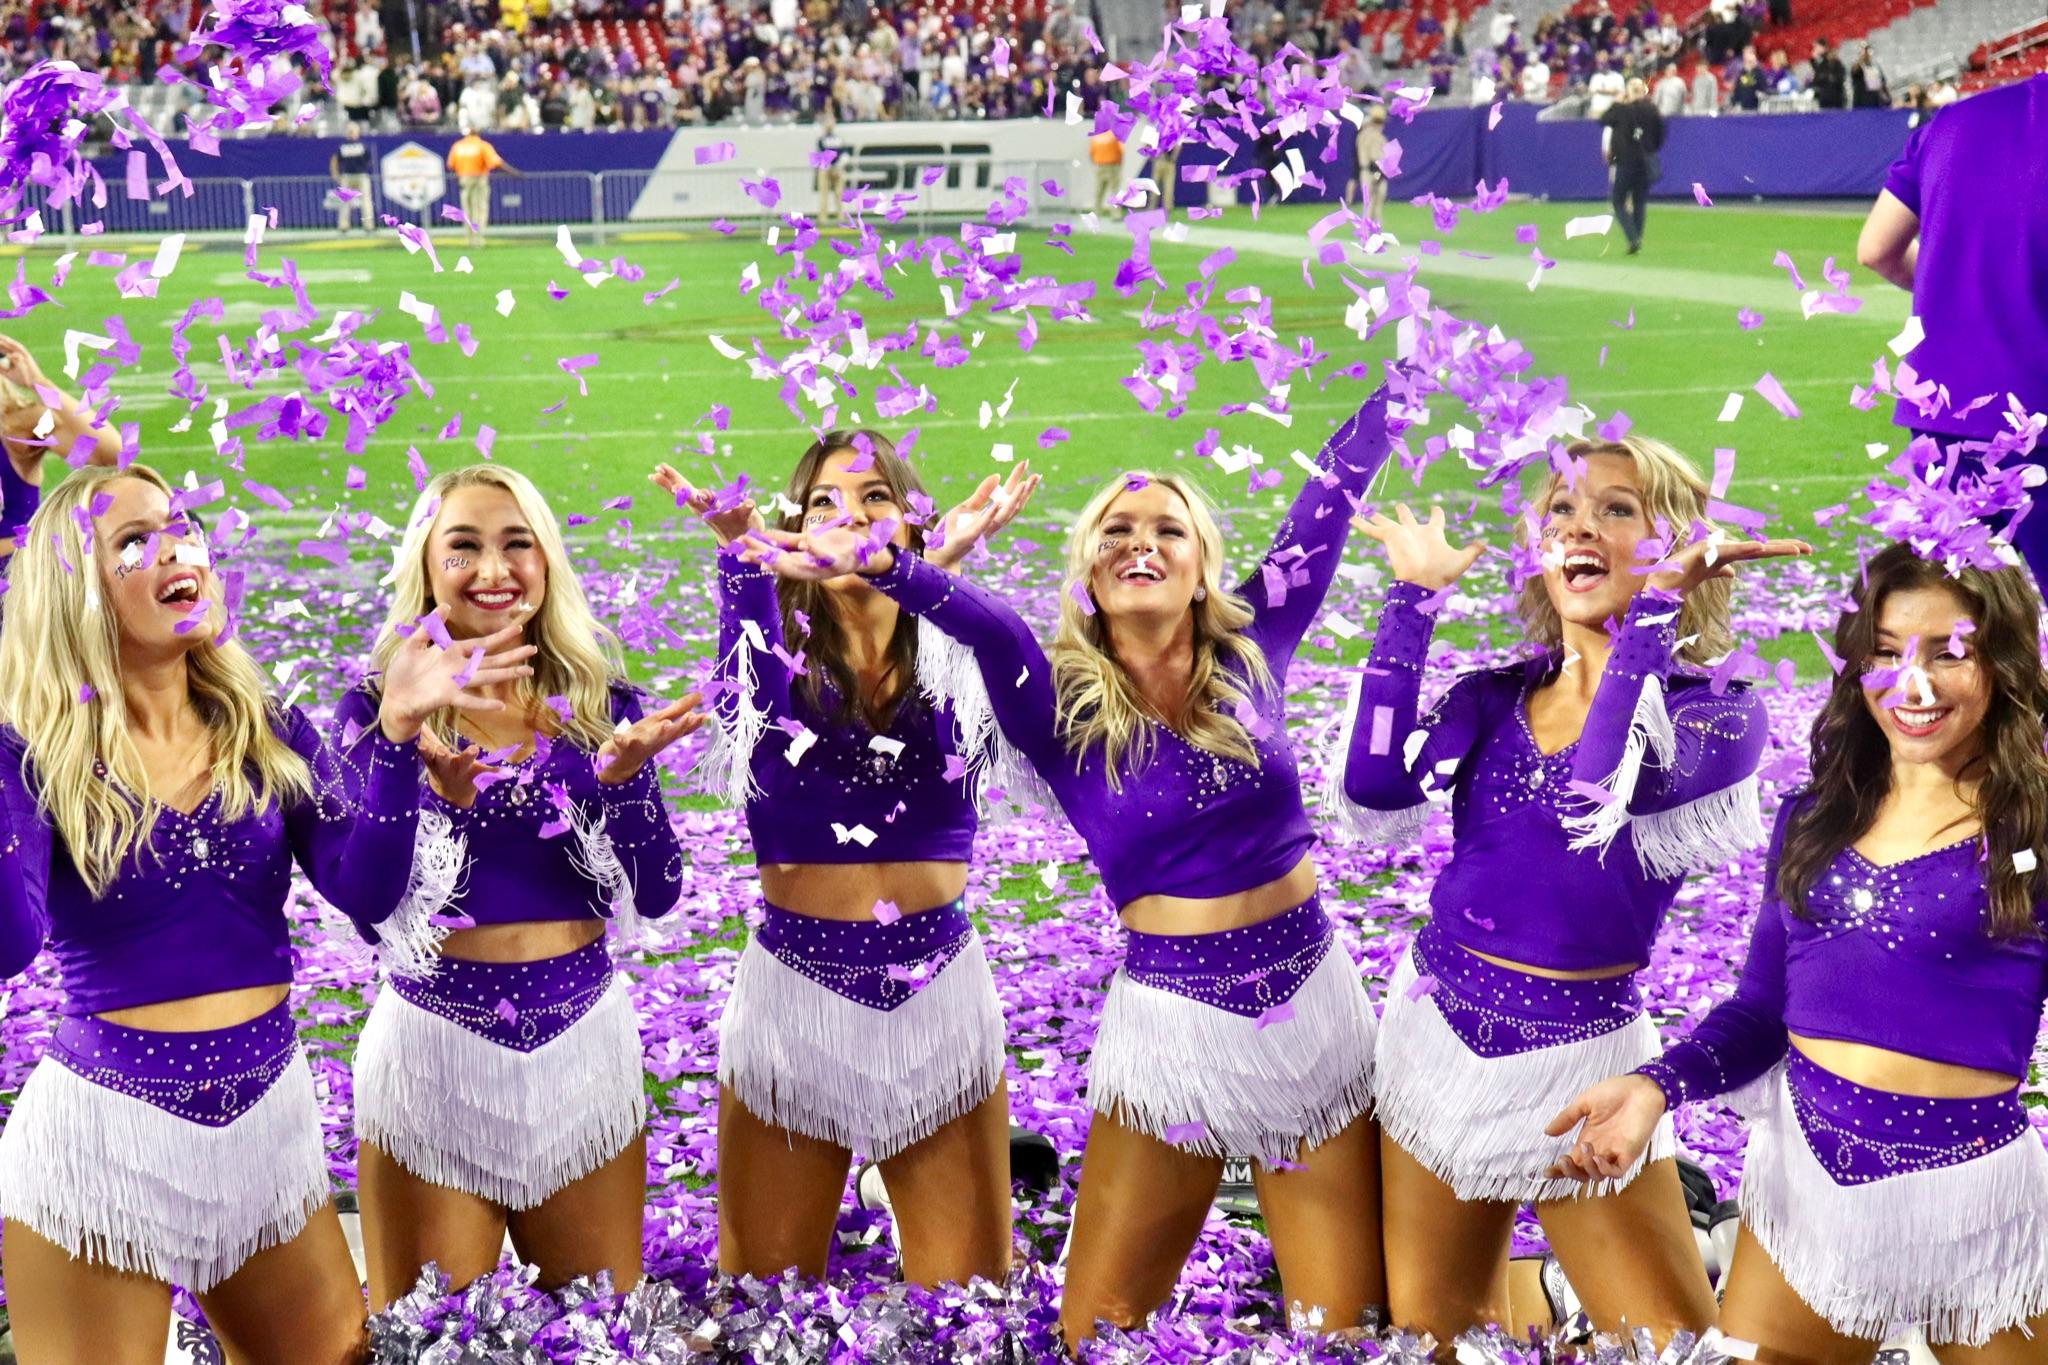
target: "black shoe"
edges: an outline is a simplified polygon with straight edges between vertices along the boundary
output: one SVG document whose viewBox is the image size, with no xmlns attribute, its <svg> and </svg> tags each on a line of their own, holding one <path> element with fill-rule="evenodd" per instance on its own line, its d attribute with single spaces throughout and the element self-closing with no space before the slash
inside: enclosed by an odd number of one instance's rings
<svg viewBox="0 0 2048 1365">
<path fill-rule="evenodd" d="M 1641 247 L 1641 242 L 1631 242 L 1627 248 L 1627 254 L 1632 255 L 1639 254 Z"/>
<path fill-rule="evenodd" d="M 1712 1179 L 1703 1168 L 1681 1155 L 1675 1162 L 1691 1221 L 1696 1228 L 1705 1229 L 1712 1225 L 1717 1210 L 1720 1206 Z"/>
<path fill-rule="evenodd" d="M 1009 1132 L 1010 1169 L 1012 1183 L 1021 1183 L 1030 1191 L 1042 1194 L 1051 1189 L 1058 1176 L 1059 1160 L 1056 1148 L 1045 1136 L 1011 1124 Z"/>
</svg>

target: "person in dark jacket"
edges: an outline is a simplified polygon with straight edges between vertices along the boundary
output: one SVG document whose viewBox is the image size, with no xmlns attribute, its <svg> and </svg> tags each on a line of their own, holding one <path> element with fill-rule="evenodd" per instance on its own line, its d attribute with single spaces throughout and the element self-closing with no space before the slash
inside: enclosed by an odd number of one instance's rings
<svg viewBox="0 0 2048 1365">
<path fill-rule="evenodd" d="M 1628 241 L 1628 254 L 1639 253 L 1643 241 L 1647 196 L 1661 173 L 1659 157 L 1665 138 L 1664 120 L 1649 97 L 1646 83 L 1641 78 L 1630 78 L 1621 99 L 1603 115 L 1602 147 L 1610 171 L 1612 207 Z"/>
<path fill-rule="evenodd" d="M 1848 107 L 1848 73 L 1840 58 L 1835 54 L 1828 39 L 1817 37 L 1812 46 L 1810 86 L 1820 109 L 1842 109 Z"/>
</svg>

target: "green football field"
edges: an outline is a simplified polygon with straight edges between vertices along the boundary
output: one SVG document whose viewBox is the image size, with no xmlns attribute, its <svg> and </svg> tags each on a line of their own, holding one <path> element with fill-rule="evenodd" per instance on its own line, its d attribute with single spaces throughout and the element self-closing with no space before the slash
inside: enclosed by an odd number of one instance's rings
<svg viewBox="0 0 2048 1365">
<path fill-rule="evenodd" d="M 550 241 L 498 239 L 459 269 L 460 233 L 437 238 L 443 272 L 391 241 L 289 239 L 264 245 L 258 268 L 293 259 L 325 324 L 339 310 L 382 311 L 363 335 L 405 342 L 434 395 L 408 397 L 359 458 L 343 453 L 339 419 L 320 443 L 253 440 L 229 490 L 283 546 L 310 533 L 339 501 L 399 521 L 412 495 L 408 447 L 437 471 L 475 458 L 478 427 L 495 429 L 494 458 L 532 474 L 560 511 L 599 519 L 579 534 L 595 548 L 620 494 L 641 498 L 637 526 L 649 526 L 644 475 L 655 460 L 674 459 L 694 479 L 748 475 L 775 488 L 809 436 L 775 391 L 713 348 L 712 335 L 746 351 L 757 334 L 779 355 L 774 319 L 739 287 L 750 262 L 769 280 L 788 268 L 755 221 L 726 237 L 709 231 L 577 240 L 582 254 L 639 266 L 645 279 L 586 286 Z M 1438 305 L 1524 341 L 1539 373 L 1567 375 L 1573 397 L 1604 419 L 1617 410 L 1711 466 L 1717 446 L 1739 452 L 1728 500 L 1771 513 L 1777 533 L 1817 537 L 1844 564 L 1850 537 L 1815 528 L 1813 510 L 1849 501 L 1879 467 L 1866 445 L 1895 442 L 1886 404 L 1858 413 L 1847 399 L 1909 315 L 1907 296 L 1852 265 L 1859 208 L 1700 207 L 1656 205 L 1644 254 L 1627 258 L 1619 232 L 1566 238 L 1566 222 L 1600 206 L 1517 202 L 1438 234 L 1421 208 L 1395 206 L 1387 224 L 1408 250 L 1429 237 L 1443 244 L 1422 271 Z M 1154 241 L 1151 262 L 1167 282 L 1122 297 L 1110 282 L 1130 243 L 1120 226 L 1074 230 L 1072 256 L 1044 246 L 1045 229 L 1017 229 L 1026 271 L 1099 282 L 1089 321 L 1041 321 L 1035 348 L 1019 346 L 1019 320 L 980 311 L 949 325 L 929 269 L 889 274 L 893 300 L 858 289 L 848 296 L 874 338 L 922 320 L 971 348 L 966 363 L 942 369 L 915 353 L 900 363 L 905 380 L 930 386 L 938 411 L 917 416 L 916 460 L 942 503 L 1000 465 L 991 448 L 1004 442 L 1048 476 L 1034 520 L 1051 531 L 1107 473 L 1137 465 L 1207 465 L 1190 454 L 1208 427 L 1284 472 L 1281 487 L 1248 497 L 1244 473 L 1196 470 L 1224 506 L 1257 515 L 1280 504 L 1299 478 L 1289 452 L 1310 452 L 1363 394 L 1355 379 L 1294 384 L 1291 429 L 1256 415 L 1215 418 L 1218 406 L 1264 399 L 1250 365 L 1203 361 L 1186 415 L 1175 421 L 1143 412 L 1117 381 L 1134 370 L 1140 339 L 1190 341 L 1141 326 L 1147 305 L 1169 312 L 1208 256 L 1231 247 L 1211 312 L 1224 316 L 1223 291 L 1257 288 L 1281 341 L 1305 336 L 1327 355 L 1314 376 L 1387 352 L 1392 331 L 1364 344 L 1342 322 L 1352 295 L 1331 266 L 1304 280 L 1306 234 L 1323 209 L 1286 207 L 1194 224 L 1185 242 Z M 126 419 L 140 421 L 142 457 L 171 473 L 228 474 L 207 436 L 211 399 L 183 434 L 170 431 L 187 406 L 169 394 L 171 326 L 194 297 L 220 297 L 226 319 L 191 329 L 195 375 L 236 405 L 297 386 L 292 374 L 247 393 L 225 381 L 217 336 L 241 344 L 289 296 L 246 279 L 240 243 L 190 244 L 156 299 L 120 299 L 110 269 L 78 261 L 57 300 L 13 325 L 55 377 L 68 329 L 99 333 L 104 317 L 120 314 L 144 355 L 114 382 Z M 1851 271 L 1860 312 L 1802 319 L 1798 291 L 1772 258 L 1782 250 L 1815 288 L 1827 257 Z M 407 291 L 476 334 L 476 354 L 424 342 L 422 325 L 398 307 Z M 1466 510 L 1473 476 L 1453 460 L 1433 467 L 1425 487 Z M 1789 421 L 1751 390 L 1768 371 L 1804 414 Z M 277 513 L 240 491 L 240 476 L 277 487 L 297 504 Z M 870 419 L 875 370 L 851 374 L 864 392 L 840 414 Z M 1525 226 L 1554 265 L 1533 287 Z M 56 250 L 29 252 L 28 281 L 47 282 Z M 342 490 L 349 464 L 367 472 L 363 493 Z M 1808 671 L 1811 647 L 1797 636 L 1784 645 Z M 101 244 L 146 259 L 154 242 Z M 1050 427 L 1071 438 L 1042 451 L 1037 436 Z M 1745 399 L 1733 421 L 1718 421 L 1731 392 Z M 981 406 L 1013 403 L 984 429 Z M 557 362 L 590 355 L 597 363 L 571 373 Z M 728 429 L 713 430 L 713 405 L 730 409 Z M 1763 319 L 1746 331 L 1736 318 L 1747 307 Z M 811 257 L 832 270 L 838 257 L 816 246 Z M 716 437 L 713 457 L 699 453 L 702 433 Z M 1439 427 L 1463 416 L 1445 401 Z"/>
</svg>

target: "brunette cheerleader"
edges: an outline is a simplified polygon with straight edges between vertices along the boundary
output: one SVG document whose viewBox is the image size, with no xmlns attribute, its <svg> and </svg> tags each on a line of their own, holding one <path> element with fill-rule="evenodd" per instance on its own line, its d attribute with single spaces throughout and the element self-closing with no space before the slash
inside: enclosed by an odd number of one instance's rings
<svg viewBox="0 0 2048 1365">
<path fill-rule="evenodd" d="M 414 859 L 418 765 L 412 744 L 425 717 L 448 706 L 483 712 L 497 704 L 476 694 L 526 672 L 513 630 L 484 635 L 469 655 L 416 636 L 390 658 L 386 692 L 360 746 L 361 782 L 352 792 L 339 760 L 299 711 L 268 697 L 261 672 L 238 643 L 215 643 L 225 616 L 200 532 L 158 473 L 140 465 L 75 473 L 44 502 L 11 566 L 7 629 L 0 636 L 0 791 L 7 827 L 0 855 L 0 978 L 21 972 L 47 941 L 60 963 L 65 999 L 55 1037 L 0 1133 L 0 1198 L 11 1331 L 23 1362 L 161 1362 L 174 1283 L 192 1289 L 233 1360 L 282 1364 L 356 1359 L 363 1346 L 363 1304 L 330 1193 L 314 1086 L 285 1003 L 294 961 L 285 907 L 294 860 L 322 894 L 374 937 L 405 896 Z"/>
<path fill-rule="evenodd" d="M 1002 733 L 1048 786 L 1087 844 L 1130 937 L 1127 955 L 1107 997 L 1090 1064 L 1091 1121 L 1067 1266 L 1061 1320 L 1070 1343 L 1091 1335 L 1099 1319 L 1133 1325 L 1165 1301 L 1208 1214 L 1226 1155 L 1256 1158 L 1258 1192 L 1288 1299 L 1309 1322 L 1346 1330 L 1382 1299 L 1376 1130 L 1369 1116 L 1373 1020 L 1365 993 L 1320 904 L 1294 756 L 1283 727 L 1286 670 L 1332 579 L 1352 506 L 1389 451 L 1384 397 L 1374 397 L 1332 437 L 1255 573 L 1234 591 L 1223 586 L 1223 542 L 1206 498 L 1182 476 L 1134 471 L 1116 476 L 1084 507 L 1067 547 L 1068 586 L 1050 659 L 1002 596 L 939 570 L 879 527 L 840 526 L 766 537 L 749 551 L 791 578 L 852 574 L 972 649 Z"/>
<path fill-rule="evenodd" d="M 383 981 L 355 1053 L 355 1102 L 365 1249 L 373 1307 L 404 1293 L 429 1260 L 460 1286 L 494 1267 L 506 1234 L 546 1287 L 607 1270 L 620 1291 L 638 1283 L 642 1269 L 645 1110 L 638 1020 L 605 941 L 608 922 L 631 940 L 641 917 L 666 915 L 679 897 L 682 863 L 651 760 L 702 722 L 695 694 L 650 710 L 625 679 L 618 639 L 594 618 L 551 510 L 526 476 L 498 465 L 477 465 L 436 476 L 421 493 L 396 556 L 391 607 L 372 654 L 380 674 L 405 652 L 416 619 L 461 644 L 510 632 L 526 641 L 533 667 L 486 690 L 497 710 L 437 709 L 420 735 L 428 785 L 419 798 L 434 855 L 403 919 L 382 934 Z M 385 683 L 375 676 L 343 698 L 336 724 L 368 729 Z"/>
<path fill-rule="evenodd" d="M 930 694 L 946 645 L 855 574 L 782 585 L 735 549 L 762 525 L 750 502 L 723 506 L 663 465 L 653 479 L 708 520 L 720 540 L 720 747 L 708 761 L 709 784 L 744 805 L 764 901 L 762 922 L 743 953 L 719 1028 L 719 1262 L 729 1274 L 822 1274 L 854 1150 L 881 1164 L 908 1279 L 925 1285 L 1005 1275 L 1012 1241 L 1003 1014 L 964 895 L 989 755 L 975 716 Z M 993 476 L 963 505 L 926 530 L 915 509 L 932 507 L 913 469 L 878 432 L 828 431 L 810 445 L 788 479 L 786 530 L 840 523 L 865 534 L 876 527 L 949 567 L 1022 507 L 1037 482 L 1021 464 L 1000 491 Z"/>
<path fill-rule="evenodd" d="M 1631 1166 L 1679 1103 L 1725 1095 L 1751 1119 L 1740 1194 L 1741 1226 L 1719 1325 L 1768 1365 L 1861 1365 L 1887 1336 L 1917 1325 L 1945 1365 L 2037 1365 L 2048 1358 L 2048 1154 L 2021 1101 L 2048 994 L 2048 785 L 2042 722 L 2048 699 L 2039 641 L 2040 601 L 2023 567 L 1945 573 L 1901 543 L 1874 555 L 1834 634 L 1841 665 L 1811 739 L 1811 785 L 1781 805 L 1766 862 L 1762 903 L 1737 991 L 1659 1059 L 1586 1090 L 1549 1125 L 1569 1143 L 1556 1174 L 1595 1181 Z"/>
<path fill-rule="evenodd" d="M 1735 562 L 1806 552 L 1799 542 L 1659 541 L 1703 524 L 1709 490 L 1686 459 L 1659 442 L 1635 437 L 1569 447 L 1566 476 L 1548 474 L 1528 512 L 1542 571 L 1523 587 L 1520 612 L 1543 653 L 1530 662 L 1464 675 L 1419 722 L 1418 697 L 1436 609 L 1481 550 L 1448 544 L 1441 508 L 1421 523 L 1405 507 L 1359 524 L 1385 547 L 1394 578 L 1343 734 L 1337 810 L 1375 841 L 1411 836 L 1434 801 L 1451 804 L 1454 852 L 1430 892 L 1430 919 L 1389 983 L 1376 1058 L 1393 1322 L 1449 1341 L 1470 1326 L 1508 1322 L 1508 1250 L 1517 1205 L 1533 1201 L 1553 1249 L 1596 1326 L 1699 1330 L 1713 1321 L 1714 1303 L 1690 1229 L 1667 1124 L 1645 1158 L 1590 1189 L 1546 1174 L 1560 1150 L 1540 1130 L 1561 1097 L 1657 1049 L 1634 979 L 1686 873 L 1761 841 L 1755 774 L 1768 728 L 1754 693 L 1686 669 L 1729 650 L 1729 582 Z"/>
</svg>

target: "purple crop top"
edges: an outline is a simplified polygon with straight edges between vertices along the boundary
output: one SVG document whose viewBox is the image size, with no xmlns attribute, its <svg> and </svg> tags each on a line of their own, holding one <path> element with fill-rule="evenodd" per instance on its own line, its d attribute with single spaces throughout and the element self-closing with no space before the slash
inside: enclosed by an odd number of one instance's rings
<svg viewBox="0 0 2048 1365">
<path fill-rule="evenodd" d="M 899 702 L 887 733 L 878 736 L 860 721 L 840 722 L 812 707 L 792 684 L 791 659 L 802 668 L 802 654 L 791 656 L 783 644 L 777 582 L 768 571 L 720 551 L 719 680 L 730 686 L 718 699 L 722 752 L 705 759 L 707 787 L 742 801 L 758 863 L 823 864 L 968 861 L 978 826 L 976 779 L 985 757 L 961 735 L 954 709 L 928 693 L 929 653 L 944 641 L 928 632 L 918 643 L 920 682 Z M 834 692 L 824 688 L 828 709 Z"/>
<path fill-rule="evenodd" d="M 1676 604 L 1649 591 L 1632 599 L 1577 741 L 1552 755 L 1542 755 L 1526 720 L 1526 696 L 1560 666 L 1559 654 L 1462 676 L 1417 726 L 1421 672 L 1434 624 L 1430 590 L 1399 580 L 1390 587 L 1346 729 L 1341 811 L 1360 835 L 1385 840 L 1414 832 L 1432 800 L 1449 798 L 1454 820 L 1453 856 L 1432 887 L 1435 922 L 1463 947 L 1553 971 L 1647 964 L 1650 946 L 1687 870 L 1726 861 L 1737 850 L 1763 843 L 1755 776 L 1769 728 L 1762 703 L 1740 683 L 1717 696 L 1706 679 L 1674 671 Z M 1607 859 L 1607 846 L 1626 828 L 1634 855 Z M 1587 794 L 1594 787 L 1613 794 L 1604 804 Z"/>
<path fill-rule="evenodd" d="M 405 896 L 414 856 L 419 765 L 414 746 L 393 744 L 380 731 L 365 741 L 360 778 L 352 781 L 341 760 L 296 707 L 271 718 L 277 733 L 308 763 L 314 792 L 281 810 L 277 803 L 228 824 L 220 818 L 218 792 L 209 794 L 190 816 L 166 808 L 158 815 L 147 850 L 128 862 L 102 898 L 91 898 L 66 848 L 37 809 L 37 788 L 23 739 L 10 727 L 0 727 L 0 802 L 8 826 L 0 853 L 0 980 L 25 970 L 47 939 L 61 968 L 66 1015 L 89 1015 L 252 986 L 289 983 L 295 960 L 284 910 L 294 858 L 318 892 L 372 937 Z"/>
<path fill-rule="evenodd" d="M 1858 1043 L 1940 1063 L 2026 1077 L 2048 997 L 2048 938 L 1994 939 L 1983 928 L 1987 904 L 1982 839 L 1975 837 L 1887 866 L 1876 865 L 1845 847 L 1807 895 L 1807 919 L 1795 918 L 1776 893 L 1779 855 L 1789 818 L 1802 798 L 1795 795 L 1782 804 L 1767 857 L 1763 898 L 1736 994 L 1715 1007 L 1688 1036 L 1639 1071 L 1659 1084 L 1671 1106 L 1736 1090 L 1764 1075 L 1787 1054 L 1788 1034 Z M 2036 922 L 2048 932 L 2048 904 L 2036 909 Z"/>
<path fill-rule="evenodd" d="M 1050 664 L 1031 629 L 1001 596 L 899 551 L 888 571 L 868 579 L 908 611 L 928 619 L 972 650 L 1002 734 L 1042 777 L 1091 852 L 1112 903 L 1120 907 L 1149 894 L 1206 899 L 1236 894 L 1285 877 L 1315 842 L 1302 802 L 1295 756 L 1284 727 L 1285 678 L 1294 652 L 1325 599 L 1357 500 L 1387 458 L 1384 394 L 1377 395 L 1331 438 L 1254 574 L 1237 589 L 1256 613 L 1244 634 L 1263 652 L 1275 684 L 1270 694 L 1253 694 L 1248 725 L 1259 761 L 1255 767 L 1201 750 L 1160 726 L 1153 760 L 1141 770 L 1124 774 L 1121 792 L 1111 789 L 1100 745 L 1076 761 L 1058 730 Z"/>
<path fill-rule="evenodd" d="M 445 802 L 421 776 L 422 834 L 449 852 L 448 862 L 460 868 L 459 880 L 447 879 L 420 914 L 408 917 L 407 930 L 439 941 L 424 922 L 431 915 L 458 917 L 479 925 L 629 916 L 658 917 L 673 909 L 682 891 L 682 855 L 659 788 L 656 764 L 650 763 L 630 782 L 613 785 L 598 782 L 592 754 L 569 741 L 538 736 L 534 751 L 521 763 L 503 765 L 496 781 L 486 775 L 470 808 Z M 352 760 L 363 737 L 377 730 L 377 680 L 370 679 L 344 695 L 334 718 L 343 753 Z M 643 714 L 640 696 L 617 681 L 609 687 L 613 723 L 638 721 Z M 458 841 L 459 855 L 445 841 Z"/>
</svg>

